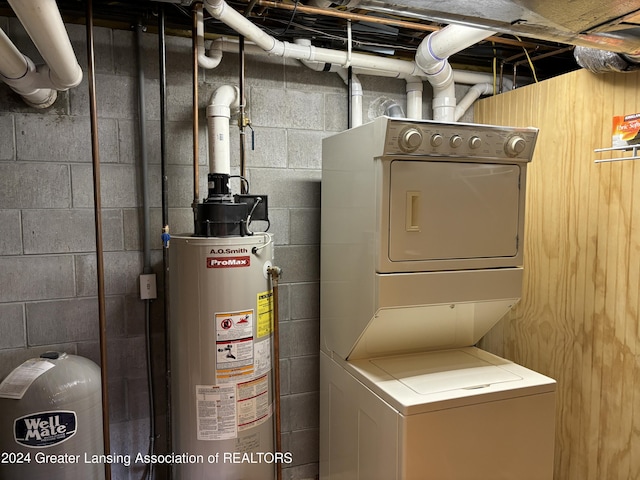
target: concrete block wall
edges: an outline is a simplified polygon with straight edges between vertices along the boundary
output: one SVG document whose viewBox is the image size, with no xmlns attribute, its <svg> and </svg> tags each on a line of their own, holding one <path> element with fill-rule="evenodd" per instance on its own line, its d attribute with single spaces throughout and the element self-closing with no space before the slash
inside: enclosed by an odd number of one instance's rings
<svg viewBox="0 0 640 480">
<path fill-rule="evenodd" d="M 26 106 L 18 96 L 0 82 L 0 379 L 23 361 L 53 349 L 89 357 L 98 363 L 98 318 L 90 130 L 84 25 L 68 25 L 69 34 L 85 75 L 82 85 L 60 95 L 53 108 L 40 112 Z M 280 296 L 283 447 L 293 453 L 293 463 L 283 471 L 287 480 L 316 478 L 318 472 L 319 350 L 319 254 L 321 158 L 321 138 L 347 128 L 346 85 L 334 74 L 312 72 L 294 61 L 264 56 L 246 56 L 247 111 L 255 133 L 255 151 L 247 141 L 247 175 L 253 193 L 269 194 L 271 232 L 275 234 L 275 263 L 283 268 Z M 97 94 L 101 164 L 108 331 L 108 361 L 112 452 L 146 453 L 149 441 L 149 413 L 145 351 L 145 303 L 138 298 L 137 279 L 143 268 L 135 41 L 135 32 L 97 28 L 95 33 Z M 167 134 L 170 222 L 172 233 L 192 232 L 192 85 L 190 38 L 167 37 L 168 130 Z M 157 36 L 142 34 L 146 96 L 147 152 L 150 168 L 152 259 L 154 272 L 162 273 L 160 155 L 160 120 Z M 162 304 L 161 297 L 150 306 L 157 429 L 156 451 L 166 451 L 166 394 Z M 218 69 L 200 72 L 200 193 L 206 192 L 207 149 L 204 110 L 211 94 L 220 85 L 238 83 L 238 55 L 226 54 Z M 404 81 L 363 76 L 365 108 L 381 97 L 391 97 L 405 105 Z M 39 56 L 17 19 L 0 17 L 0 25 L 23 53 L 39 63 Z M 143 468 L 113 465 L 114 480 L 142 479 Z M 238 140 L 232 143 L 232 173 L 238 173 Z M 425 85 L 425 112 L 429 112 L 430 88 Z M 167 478 L 167 471 L 159 467 L 157 479 Z M 232 138 L 237 139 L 237 127 L 231 125 Z"/>
</svg>

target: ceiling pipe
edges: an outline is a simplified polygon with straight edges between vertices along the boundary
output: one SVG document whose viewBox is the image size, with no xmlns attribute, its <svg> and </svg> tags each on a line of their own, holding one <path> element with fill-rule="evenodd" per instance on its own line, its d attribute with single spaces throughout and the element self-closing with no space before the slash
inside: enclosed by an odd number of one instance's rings
<svg viewBox="0 0 640 480">
<path fill-rule="evenodd" d="M 82 81 L 82 70 L 78 63 L 55 0 L 9 0 L 8 2 L 43 58 L 45 65 L 35 66 L 29 58 L 20 53 L 4 33 L 0 34 L 0 58 L 2 58 L 0 69 L 1 79 L 11 88 L 23 97 L 28 104 L 37 108 L 46 108 L 52 105 L 57 97 L 57 91 L 63 91 L 76 86 Z"/>
<path fill-rule="evenodd" d="M 453 71 L 448 61 L 450 56 L 481 41 L 494 34 L 492 31 L 457 25 L 449 25 L 443 29 L 431 34 L 422 41 L 417 50 L 415 58 L 415 62 L 420 69 L 426 73 L 427 79 L 431 84 L 434 90 L 433 105 L 433 119 L 437 121 L 454 122 L 456 102 Z"/>
<path fill-rule="evenodd" d="M 204 32 L 203 7 L 201 3 L 195 5 L 196 15 L 196 24 L 197 46 L 198 64 L 205 69 L 213 69 L 218 66 L 222 59 L 222 49 L 209 49 L 210 56 L 207 56 L 205 45 Z"/>
<path fill-rule="evenodd" d="M 32 61 L 21 53 L 6 35 L 0 28 L 0 57 L 2 60 L 0 63 L 0 80 L 7 84 L 10 88 L 23 97 L 23 100 L 29 105 L 35 108 L 47 108 L 51 106 L 57 98 L 57 91 L 50 88 L 39 88 L 35 86 L 34 79 L 37 77 L 36 68 Z"/>
<path fill-rule="evenodd" d="M 267 53 L 272 55 L 296 59 L 343 65 L 349 64 L 355 68 L 359 67 L 369 69 L 394 71 L 399 74 L 412 75 L 417 75 L 421 72 L 414 62 L 410 62 L 398 59 L 378 57 L 366 54 L 351 52 L 345 52 L 316 47 L 309 45 L 297 45 L 292 43 L 280 41 L 269 35 L 231 7 L 223 0 L 204 0 L 204 6 L 211 15 L 244 36 L 250 41 L 254 43 Z"/>
<path fill-rule="evenodd" d="M 42 72 L 47 73 L 52 87 L 58 90 L 66 90 L 76 86 L 82 81 L 82 70 L 78 63 L 55 0 L 9 0 L 10 5 L 21 22 L 47 65 Z"/>
<path fill-rule="evenodd" d="M 359 67 L 352 70 L 358 84 L 352 94 L 352 103 L 350 111 L 353 120 L 363 119 L 361 107 L 362 103 L 361 85 L 356 75 L 366 75 L 404 79 L 407 83 L 407 117 L 413 119 L 423 119 L 422 102 L 423 81 L 429 76 L 421 70 L 414 76 L 383 68 L 375 69 Z M 453 76 L 454 82 L 467 85 L 481 85 L 471 93 L 470 99 L 479 90 L 488 95 L 499 91 L 497 86 L 489 91 L 484 85 L 494 83 L 494 76 L 488 73 L 460 70 L 453 70 Z M 224 52 L 237 53 L 238 41 L 227 37 L 219 37 L 211 42 L 209 49 L 209 58 L 221 58 Z M 346 70 L 343 65 L 323 62 L 300 59 L 301 63 L 312 70 L 319 72 L 331 72 L 340 74 L 346 83 Z M 266 54 L 264 50 L 255 44 L 245 42 L 245 49 L 247 54 Z M 504 90 L 512 90 L 513 82 L 507 78 L 502 78 L 501 83 Z M 295 39 L 295 45 L 312 47 L 310 40 L 306 39 Z M 461 109 L 456 106 L 454 117 L 460 118 L 466 110 L 459 113 Z M 468 109 L 470 105 L 466 100 L 463 105 Z M 403 62 L 413 65 L 409 60 Z M 412 67 L 407 66 L 404 70 L 408 70 Z M 339 73 L 344 71 L 344 77 Z M 353 127 L 357 123 L 352 123 Z"/>
<path fill-rule="evenodd" d="M 401 73 L 397 71 L 384 69 L 372 69 L 357 67 L 353 71 L 360 75 L 365 75 L 404 79 L 408 81 L 414 81 L 410 79 L 426 80 L 427 74 L 422 71 L 417 71 L 415 76 Z M 489 73 L 455 69 L 453 72 L 455 82 L 467 85 L 474 85 L 480 83 L 491 83 L 493 80 L 493 75 Z M 210 43 L 208 51 L 208 56 L 213 58 L 224 53 L 237 53 L 238 47 L 238 40 L 227 37 L 218 37 Z M 344 68 L 342 65 L 323 62 L 304 60 L 300 60 L 304 65 L 313 70 L 320 72 L 338 72 L 340 68 Z M 247 54 L 265 54 L 266 52 L 255 44 L 245 42 L 245 50 Z M 506 77 L 502 79 L 503 90 L 511 90 L 513 87 L 513 82 Z M 312 45 L 308 39 L 297 39 L 294 43 L 304 45 Z M 406 64 L 414 64 L 411 61 L 405 60 Z M 410 69 L 408 65 L 405 69 Z"/>
</svg>

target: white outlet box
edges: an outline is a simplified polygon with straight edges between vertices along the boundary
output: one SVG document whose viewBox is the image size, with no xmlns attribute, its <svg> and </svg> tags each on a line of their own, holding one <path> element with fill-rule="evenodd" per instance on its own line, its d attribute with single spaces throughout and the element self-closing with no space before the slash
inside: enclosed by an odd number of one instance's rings
<svg viewBox="0 0 640 480">
<path fill-rule="evenodd" d="M 140 288 L 140 298 L 144 300 L 147 299 L 157 299 L 156 274 L 143 274 L 139 276 Z"/>
</svg>

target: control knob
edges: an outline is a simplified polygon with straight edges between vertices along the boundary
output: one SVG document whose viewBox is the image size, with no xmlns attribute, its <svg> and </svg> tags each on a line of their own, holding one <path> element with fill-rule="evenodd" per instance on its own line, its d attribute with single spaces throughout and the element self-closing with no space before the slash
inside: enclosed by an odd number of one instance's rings
<svg viewBox="0 0 640 480">
<path fill-rule="evenodd" d="M 433 134 L 430 140 L 430 142 L 433 147 L 437 147 L 443 144 L 443 137 L 441 134 L 437 133 L 435 134 Z"/>
<path fill-rule="evenodd" d="M 402 133 L 399 142 L 400 147 L 404 150 L 410 151 L 414 151 L 421 145 L 422 141 L 422 133 L 418 129 L 414 128 L 409 128 Z"/>
<path fill-rule="evenodd" d="M 459 135 L 452 135 L 449 141 L 450 145 L 450 146 L 455 148 L 460 146 L 461 145 L 463 140 L 462 139 Z"/>
<path fill-rule="evenodd" d="M 475 149 L 479 148 L 480 147 L 482 143 L 482 139 L 476 136 L 472 136 L 469 140 L 468 143 L 470 148 Z"/>
<path fill-rule="evenodd" d="M 520 136 L 516 135 L 509 138 L 506 143 L 504 147 L 505 152 L 510 156 L 516 156 L 524 151 L 526 147 L 526 143 L 525 139 Z"/>
</svg>

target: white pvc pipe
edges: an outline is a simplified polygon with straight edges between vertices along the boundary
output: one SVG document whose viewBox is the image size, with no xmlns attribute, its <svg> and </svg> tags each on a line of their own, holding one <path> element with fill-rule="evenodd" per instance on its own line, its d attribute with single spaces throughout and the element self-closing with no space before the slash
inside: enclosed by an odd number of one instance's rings
<svg viewBox="0 0 640 480">
<path fill-rule="evenodd" d="M 404 73 L 415 68 L 414 62 L 397 60 L 393 64 L 397 66 L 399 61 L 405 64 L 401 71 L 380 68 L 356 67 L 352 70 L 355 75 L 367 75 L 391 78 L 401 78 L 407 80 L 407 118 L 422 119 L 422 80 L 429 79 L 429 75 L 421 70 L 417 71 L 415 76 Z M 489 83 L 493 81 L 493 76 L 487 73 L 458 70 L 450 70 L 452 72 L 445 88 L 434 87 L 434 119 L 450 121 L 454 121 L 456 114 L 456 103 L 454 82 L 471 85 Z M 345 72 L 341 75 L 346 84 L 346 69 L 339 63 L 324 62 L 316 60 L 312 61 L 301 58 L 301 63 L 313 70 L 319 72 Z M 237 40 L 221 37 L 212 42 L 210 51 L 223 52 L 237 52 Z M 362 97 L 356 89 L 356 95 L 352 97 L 352 125 L 357 125 L 358 118 L 362 118 L 361 107 Z M 245 52 L 252 54 L 263 54 L 268 53 L 254 43 L 248 42 L 245 46 Z M 295 41 L 295 45 L 303 48 L 323 51 L 326 49 L 316 49 L 308 39 L 300 39 Z M 509 90 L 513 88 L 513 82 L 507 78 L 502 78 L 504 89 Z M 356 88 L 362 88 L 360 82 Z M 382 58 L 382 64 L 387 59 Z M 491 33 L 484 32 L 483 36 Z M 291 52 L 285 48 L 285 52 Z"/>
<path fill-rule="evenodd" d="M 315 47 L 311 45 L 299 45 L 280 41 L 267 34 L 249 20 L 229 6 L 224 0 L 205 0 L 204 6 L 211 15 L 244 36 L 249 41 L 253 42 L 266 52 L 272 55 L 309 61 L 329 63 L 343 66 L 348 64 L 352 66 L 376 70 L 396 71 L 400 74 L 417 75 L 421 72 L 414 63 L 398 59 L 377 57 L 370 55 L 358 53 L 351 53 Z"/>
<path fill-rule="evenodd" d="M 487 83 L 483 83 L 481 84 L 477 84 L 471 87 L 460 102 L 459 101 L 455 108 L 454 120 L 457 121 L 461 118 L 472 104 L 479 98 L 483 95 L 487 95 L 493 93 L 493 84 Z"/>
<path fill-rule="evenodd" d="M 350 117 L 350 122 L 351 128 L 359 126 L 363 123 L 363 90 L 362 85 L 357 75 L 352 72 L 351 79 L 351 109 L 349 113 Z M 342 68 L 337 70 L 338 75 L 342 78 L 347 86 L 349 81 L 348 74 L 348 69 Z M 302 62 L 308 65 L 308 63 Z"/>
<path fill-rule="evenodd" d="M 407 107 L 407 118 L 414 119 L 422 119 L 422 102 L 423 82 L 421 78 L 417 77 L 411 77 L 406 79 Z"/>
<path fill-rule="evenodd" d="M 207 56 L 205 48 L 204 29 L 203 8 L 201 3 L 196 4 L 196 23 L 197 45 L 197 57 L 199 66 L 206 69 L 213 69 L 218 66 L 222 59 L 222 50 L 218 48 L 213 48 L 209 50 L 211 56 Z"/>
<path fill-rule="evenodd" d="M 48 67 L 48 73 L 44 67 L 42 73 L 47 73 L 53 88 L 63 91 L 76 86 L 82 81 L 82 70 L 77 61 L 55 0 L 8 0 L 8 2 L 23 25 Z"/>
<path fill-rule="evenodd" d="M 427 74 L 427 79 L 431 84 L 434 90 L 433 107 L 433 119 L 439 121 L 454 121 L 456 104 L 453 72 L 447 58 L 451 55 L 465 49 L 494 34 L 495 32 L 457 25 L 450 25 L 431 34 L 421 42 L 416 53 L 415 61 L 419 68 Z"/>
<path fill-rule="evenodd" d="M 239 99 L 240 95 L 238 87 L 227 85 L 223 85 L 214 91 L 211 97 L 210 102 L 206 110 L 208 129 L 209 165 L 209 173 L 220 173 L 229 175 L 231 171 L 230 160 L 230 139 L 229 126 L 231 115 L 231 108 L 235 109 L 239 108 Z"/>
<path fill-rule="evenodd" d="M 419 79 L 426 80 L 427 74 L 420 70 L 413 76 L 396 71 L 380 69 L 371 69 L 356 67 L 352 71 L 359 75 L 365 75 L 389 78 L 398 78 L 413 81 L 410 79 Z M 474 85 L 480 83 L 491 83 L 494 77 L 489 73 L 467 71 L 465 70 L 453 70 L 454 82 L 469 85 Z M 237 53 L 239 43 L 235 38 L 220 37 L 211 42 L 209 53 L 210 58 L 219 55 L 212 52 L 218 52 Z M 305 65 L 312 70 L 319 71 L 338 72 L 342 65 L 336 64 L 331 64 L 328 68 L 326 62 L 313 62 L 305 60 L 299 60 Z M 263 55 L 268 53 L 253 43 L 249 42 L 245 42 L 245 53 L 250 54 Z M 501 81 L 506 90 L 511 90 L 513 87 L 513 83 L 508 77 L 503 77 Z M 309 39 L 296 39 L 295 43 L 301 45 L 312 45 Z M 403 70 L 408 70 L 413 67 L 414 62 L 404 60 L 407 64 Z"/>
<path fill-rule="evenodd" d="M 494 79 L 492 74 L 488 73 L 468 71 L 466 70 L 453 70 L 453 76 L 455 83 L 459 83 L 469 85 L 474 85 L 484 83 L 493 83 Z M 503 90 L 508 91 L 513 89 L 513 81 L 506 77 L 502 77 L 501 80 Z M 501 85 L 496 85 L 497 90 Z"/>
<path fill-rule="evenodd" d="M 35 86 L 38 75 L 35 66 L 31 60 L 20 52 L 6 35 L 3 30 L 0 29 L 0 67 L 0 79 L 16 92 L 21 95 L 26 103 L 35 108 L 46 108 L 52 105 L 55 101 L 57 97 L 57 92 L 49 88 L 39 88 Z"/>
<path fill-rule="evenodd" d="M 28 69 L 27 60 L 7 36 L 1 28 L 0 30 L 0 58 L 2 58 L 2 62 L 0 64 L 0 75 L 6 78 L 15 79 L 23 77 L 26 73 Z"/>
</svg>

